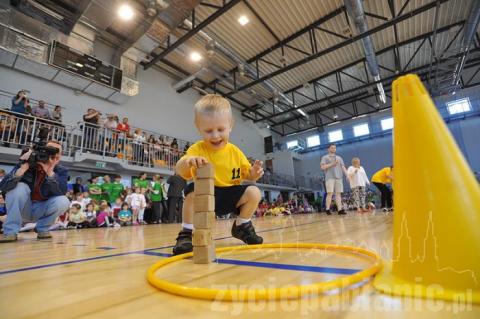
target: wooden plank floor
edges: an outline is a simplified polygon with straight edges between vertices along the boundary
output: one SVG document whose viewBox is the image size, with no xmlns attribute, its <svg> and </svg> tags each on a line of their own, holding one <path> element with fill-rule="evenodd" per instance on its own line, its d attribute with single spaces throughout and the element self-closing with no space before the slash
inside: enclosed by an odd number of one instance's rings
<svg viewBox="0 0 480 319">
<path fill-rule="evenodd" d="M 462 318 L 480 318 L 480 307 L 475 305 L 392 297 L 376 293 L 370 283 L 335 294 L 290 301 L 245 303 L 214 302 L 190 299 L 161 292 L 147 284 L 145 274 L 148 267 L 170 252 L 180 225 L 151 225 L 142 227 L 127 227 L 116 229 L 97 229 L 58 231 L 53 233 L 53 241 L 38 242 L 33 233 L 20 234 L 20 242 L 0 245 L 0 318 L 192 318 L 221 318 L 245 316 L 249 318 L 263 318 L 273 314 L 277 319 L 298 317 L 345 318 L 449 318 L 454 316 Z M 357 270 L 369 266 L 368 260 L 345 254 L 333 254 L 309 250 L 269 250 L 226 253 L 216 257 L 235 261 L 231 264 L 194 265 L 190 260 L 184 260 L 159 271 L 157 276 L 190 286 L 225 288 L 256 286 L 271 287 L 304 284 L 332 279 L 343 274 L 320 271 L 307 271 L 294 268 L 299 265 Z M 264 238 L 265 243 L 311 242 L 353 245 L 377 251 L 385 258 L 391 258 L 392 230 L 392 215 L 378 214 L 350 214 L 344 217 L 313 214 L 290 217 L 271 217 L 254 220 L 257 230 Z M 215 237 L 217 247 L 238 245 L 239 241 L 230 237 L 231 220 L 218 220 Z M 294 269 L 277 269 L 276 264 L 290 264 Z M 258 262 L 252 265 L 239 264 L 238 260 Z"/>
</svg>

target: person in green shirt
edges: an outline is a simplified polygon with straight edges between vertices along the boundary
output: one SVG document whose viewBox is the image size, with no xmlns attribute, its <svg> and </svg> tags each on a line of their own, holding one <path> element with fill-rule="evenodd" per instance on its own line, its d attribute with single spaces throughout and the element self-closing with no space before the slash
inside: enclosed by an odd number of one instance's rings
<svg viewBox="0 0 480 319">
<path fill-rule="evenodd" d="M 152 202 L 154 216 L 153 217 L 153 223 L 160 223 L 163 211 L 163 207 L 162 202 L 164 198 L 163 189 L 161 183 L 162 176 L 158 175 L 159 174 L 153 176 L 153 182 L 150 188 L 150 199 Z"/>
<path fill-rule="evenodd" d="M 121 182 L 121 176 L 119 175 L 115 175 L 114 180 L 114 181 L 112 184 L 109 195 L 109 202 L 113 204 L 116 200 L 116 199 L 121 198 L 121 195 L 124 189 L 124 187 L 122 183 Z"/>
<path fill-rule="evenodd" d="M 147 179 L 147 174 L 143 172 L 140 175 L 139 179 L 135 179 L 133 183 L 134 185 L 134 187 L 138 187 L 142 189 L 148 189 L 149 187 L 149 183 Z"/>
<path fill-rule="evenodd" d="M 103 184 L 101 185 L 102 195 L 102 200 L 104 200 L 110 203 L 111 203 L 110 199 L 110 195 L 112 191 L 112 188 L 113 184 L 109 175 L 105 175 L 104 177 L 103 175 Z"/>
<path fill-rule="evenodd" d="M 88 189 L 90 196 L 91 199 L 96 201 L 97 202 L 101 201 L 102 199 L 102 189 L 100 185 L 98 185 L 98 177 L 92 177 L 90 180 L 90 184 L 88 185 Z"/>
</svg>

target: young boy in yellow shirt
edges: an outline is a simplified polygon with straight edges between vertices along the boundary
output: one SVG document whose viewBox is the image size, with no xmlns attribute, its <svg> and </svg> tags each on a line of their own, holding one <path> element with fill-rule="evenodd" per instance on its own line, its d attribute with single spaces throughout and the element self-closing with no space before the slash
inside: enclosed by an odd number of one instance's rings
<svg viewBox="0 0 480 319">
<path fill-rule="evenodd" d="M 186 153 L 176 164 L 176 173 L 187 180 L 194 178 L 196 168 L 201 167 L 207 163 L 211 163 L 215 170 L 215 206 L 216 214 L 221 216 L 233 212 L 239 214 L 233 225 L 231 231 L 232 236 L 239 239 L 248 244 L 259 244 L 263 243 L 263 238 L 257 235 L 251 221 L 252 216 L 256 210 L 261 198 L 260 190 L 254 185 L 240 185 L 243 180 L 257 181 L 263 174 L 263 162 L 257 160 L 252 166 L 241 150 L 229 142 L 229 135 L 233 127 L 233 120 L 231 107 L 229 101 L 219 95 L 209 94 L 200 99 L 194 106 L 195 124 L 203 140 L 197 142 L 188 149 Z M 190 183 L 185 189 L 185 200 L 183 206 L 183 218 L 182 229 L 177 238 L 176 244 L 172 250 L 175 255 L 193 251 L 192 241 L 193 219 L 194 184 Z"/>
</svg>

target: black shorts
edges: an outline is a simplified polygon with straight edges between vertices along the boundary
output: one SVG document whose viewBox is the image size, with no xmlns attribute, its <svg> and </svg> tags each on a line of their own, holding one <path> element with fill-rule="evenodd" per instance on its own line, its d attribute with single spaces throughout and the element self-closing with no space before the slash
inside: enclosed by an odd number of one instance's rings
<svg viewBox="0 0 480 319">
<path fill-rule="evenodd" d="M 215 187 L 215 211 L 217 216 L 222 216 L 231 213 L 239 214 L 239 208 L 236 207 L 240 199 L 249 185 L 233 185 L 235 186 L 223 187 Z M 186 186 L 184 190 L 185 196 L 194 191 L 194 183 L 191 183 Z"/>
</svg>

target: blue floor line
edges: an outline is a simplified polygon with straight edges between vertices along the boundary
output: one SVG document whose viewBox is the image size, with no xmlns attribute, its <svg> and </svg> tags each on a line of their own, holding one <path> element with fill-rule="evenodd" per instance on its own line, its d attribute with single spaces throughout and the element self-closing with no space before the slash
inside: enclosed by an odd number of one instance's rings
<svg viewBox="0 0 480 319">
<path fill-rule="evenodd" d="M 255 267 L 275 269 L 288 270 L 308 272 L 323 273 L 346 275 L 354 274 L 362 270 L 354 269 L 316 266 L 300 265 L 284 264 L 264 262 L 250 261 L 238 260 L 230 259 L 218 258 L 213 261 L 219 264 L 225 264 L 243 266 Z M 173 255 L 166 253 L 148 252 L 144 252 L 144 254 L 154 256 L 166 257 L 170 257 Z"/>
<path fill-rule="evenodd" d="M 174 246 L 172 245 L 160 247 L 152 248 L 143 250 L 127 252 L 107 255 L 93 257 L 73 260 L 53 263 L 47 264 L 7 270 L 0 271 L 0 275 L 39 269 L 52 267 L 71 264 L 89 261 L 95 260 L 99 260 L 108 258 L 121 256 L 133 254 L 142 254 L 155 250 L 171 248 Z M 295 225 L 257 231 L 257 233 L 263 233 L 282 229 L 286 229 L 294 227 L 298 227 L 306 225 L 314 224 L 323 221 L 316 221 L 312 222 Z M 231 238 L 233 237 L 231 236 L 216 238 L 213 240 L 221 240 Z"/>
</svg>

